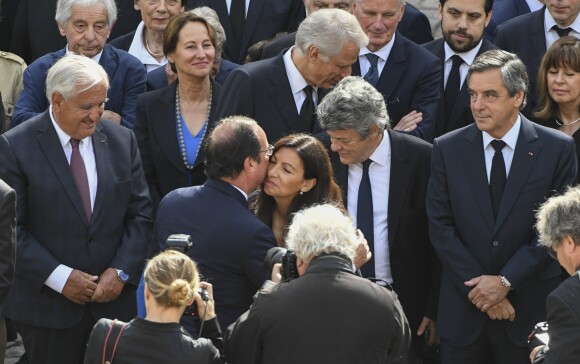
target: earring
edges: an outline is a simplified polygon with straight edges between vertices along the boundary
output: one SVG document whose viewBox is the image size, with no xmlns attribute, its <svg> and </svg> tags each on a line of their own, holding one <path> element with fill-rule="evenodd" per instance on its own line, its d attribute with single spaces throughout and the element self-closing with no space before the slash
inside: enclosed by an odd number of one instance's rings
<svg viewBox="0 0 580 364">
<path fill-rule="evenodd" d="M 301 195 L 305 194 L 304 193 L 301 189 L 300 194 Z"/>
</svg>

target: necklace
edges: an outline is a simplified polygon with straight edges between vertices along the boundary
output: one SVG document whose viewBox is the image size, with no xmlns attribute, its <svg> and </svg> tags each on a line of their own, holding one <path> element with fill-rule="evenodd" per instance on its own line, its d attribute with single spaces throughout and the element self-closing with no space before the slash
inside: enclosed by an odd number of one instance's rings
<svg viewBox="0 0 580 364">
<path fill-rule="evenodd" d="M 183 133 L 183 129 L 180 110 L 179 83 L 176 86 L 176 97 L 175 101 L 176 109 L 176 122 L 178 135 L 179 139 L 179 143 L 181 154 L 185 167 L 190 170 L 194 169 L 195 165 L 190 165 L 187 160 L 187 156 L 184 138 Z M 208 128 L 207 127 L 209 120 L 212 102 L 212 84 L 210 80 L 210 87 L 208 103 L 208 107 L 207 111 L 206 118 L 202 126 L 203 132 L 202 136 L 197 148 L 195 156 L 194 161 L 197 160 L 198 155 L 206 133 Z"/>
<path fill-rule="evenodd" d="M 164 57 L 164 53 L 163 52 L 159 53 L 155 53 L 150 50 L 146 36 L 144 32 L 143 37 L 144 43 L 147 51 L 154 57 L 156 58 L 160 58 Z"/>
<path fill-rule="evenodd" d="M 574 124 L 580 121 L 580 117 L 573 121 L 568 123 L 565 123 L 556 117 L 555 119 L 557 124 L 560 126 L 569 126 Z"/>
</svg>

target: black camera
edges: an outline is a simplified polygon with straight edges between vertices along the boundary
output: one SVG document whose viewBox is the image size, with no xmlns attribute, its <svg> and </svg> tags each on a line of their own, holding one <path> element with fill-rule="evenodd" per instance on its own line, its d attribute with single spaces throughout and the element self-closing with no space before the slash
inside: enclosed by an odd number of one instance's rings
<svg viewBox="0 0 580 364">
<path fill-rule="evenodd" d="M 528 337 L 528 346 L 532 351 L 536 346 L 548 345 L 549 343 L 548 322 L 541 322 L 536 324 L 534 329 Z"/>
<path fill-rule="evenodd" d="M 186 254 L 193 244 L 192 240 L 190 235 L 182 234 L 172 234 L 167 238 L 166 243 L 166 249 L 176 250 L 182 253 Z"/>
<path fill-rule="evenodd" d="M 186 308 L 183 315 L 186 316 L 199 316 L 199 312 L 197 304 L 198 303 L 194 300 L 192 304 L 186 307 Z M 206 289 L 202 288 L 199 288 L 197 292 L 201 297 L 204 302 L 208 302 L 210 298 L 209 293 Z"/>
<path fill-rule="evenodd" d="M 281 247 L 274 247 L 268 250 L 264 263 L 266 268 L 268 272 L 272 272 L 274 264 L 280 263 L 282 264 L 281 273 L 282 278 L 282 282 L 286 282 L 294 279 L 299 277 L 297 266 L 297 258 L 295 252 Z"/>
</svg>

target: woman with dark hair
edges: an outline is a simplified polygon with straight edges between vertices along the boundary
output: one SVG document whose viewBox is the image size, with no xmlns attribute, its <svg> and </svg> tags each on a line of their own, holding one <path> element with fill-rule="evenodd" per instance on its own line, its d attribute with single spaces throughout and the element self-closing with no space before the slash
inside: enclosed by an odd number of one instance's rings
<svg viewBox="0 0 580 364">
<path fill-rule="evenodd" d="M 137 101 L 136 125 L 134 129 L 141 155 L 142 163 L 153 203 L 155 208 L 167 193 L 177 188 L 204 184 L 205 178 L 203 162 L 205 158 L 204 141 L 216 122 L 215 111 L 221 92 L 220 86 L 210 79 L 215 52 L 216 38 L 214 30 L 205 19 L 187 12 L 172 17 L 165 29 L 164 40 L 164 52 L 173 71 L 177 73 L 177 81 L 164 88 L 142 94 Z"/>
<path fill-rule="evenodd" d="M 537 89 L 539 109 L 534 115 L 539 122 L 549 127 L 557 129 L 573 137 L 576 143 L 578 159 L 580 157 L 580 39 L 570 36 L 566 36 L 559 39 L 548 49 L 543 58 L 539 69 Z M 580 183 L 580 174 L 576 180 Z"/>
<path fill-rule="evenodd" d="M 305 207 L 322 203 L 334 203 L 344 210 L 340 188 L 334 180 L 332 167 L 325 147 L 313 136 L 305 134 L 294 134 L 282 138 L 276 142 L 270 161 L 267 177 L 251 206 L 254 213 L 265 223 L 271 227 L 280 246 L 285 246 L 284 239 L 291 219 L 291 215 Z"/>
</svg>

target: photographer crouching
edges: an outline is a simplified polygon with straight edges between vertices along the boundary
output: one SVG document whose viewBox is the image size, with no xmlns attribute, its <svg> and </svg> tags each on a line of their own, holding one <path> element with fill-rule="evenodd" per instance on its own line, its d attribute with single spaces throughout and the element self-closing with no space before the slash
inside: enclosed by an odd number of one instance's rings
<svg viewBox="0 0 580 364">
<path fill-rule="evenodd" d="M 271 285 L 258 292 L 250 309 L 229 327 L 226 335 L 225 352 L 228 363 L 334 363 L 397 363 L 407 353 L 410 342 L 410 330 L 401 306 L 393 292 L 353 273 L 353 259 L 360 242 L 351 219 L 343 214 L 337 207 L 328 204 L 307 208 L 295 214 L 287 235 L 287 247 L 296 253 L 296 269 L 300 277 L 287 282 Z"/>
<path fill-rule="evenodd" d="M 541 244 L 547 247 L 549 253 L 571 276 L 557 287 L 547 298 L 546 302 L 549 340 L 549 345 L 535 347 L 530 356 L 532 363 L 554 364 L 559 363 L 580 363 L 580 221 L 580 186 L 568 190 L 565 194 L 551 198 L 541 206 L 537 214 L 537 227 Z"/>
</svg>

